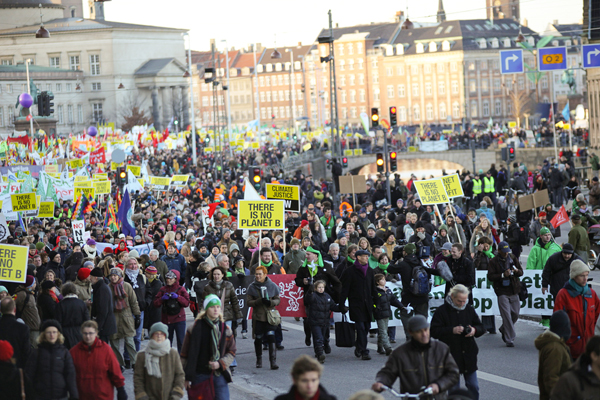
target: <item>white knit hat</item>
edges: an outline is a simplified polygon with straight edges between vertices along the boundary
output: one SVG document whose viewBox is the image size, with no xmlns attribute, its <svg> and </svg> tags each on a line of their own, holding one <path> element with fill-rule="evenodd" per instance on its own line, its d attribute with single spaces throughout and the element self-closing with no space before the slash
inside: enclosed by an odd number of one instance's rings
<svg viewBox="0 0 600 400">
<path fill-rule="evenodd" d="M 570 278 L 573 279 L 578 276 L 586 272 L 590 271 L 589 267 L 582 261 L 578 259 L 573 261 L 570 266 Z"/>
</svg>

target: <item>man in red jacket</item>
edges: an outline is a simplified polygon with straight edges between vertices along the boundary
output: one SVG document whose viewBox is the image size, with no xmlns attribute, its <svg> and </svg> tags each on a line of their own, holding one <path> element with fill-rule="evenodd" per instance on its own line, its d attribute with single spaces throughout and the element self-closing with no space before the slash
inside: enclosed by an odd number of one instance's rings
<svg viewBox="0 0 600 400">
<path fill-rule="evenodd" d="M 70 350 L 76 370 L 77 383 L 80 399 L 93 400 L 114 400 L 114 388 L 117 387 L 117 400 L 127 400 L 127 395 L 125 389 L 125 380 L 121 371 L 120 366 L 112 349 L 109 345 L 98 338 L 98 324 L 94 321 L 86 321 L 81 325 L 83 339 Z"/>
</svg>

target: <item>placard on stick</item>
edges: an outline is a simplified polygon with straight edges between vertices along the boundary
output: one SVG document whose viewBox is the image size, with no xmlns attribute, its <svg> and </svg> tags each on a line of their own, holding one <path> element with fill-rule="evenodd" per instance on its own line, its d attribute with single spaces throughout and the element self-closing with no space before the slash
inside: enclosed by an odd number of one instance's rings
<svg viewBox="0 0 600 400">
<path fill-rule="evenodd" d="M 535 208 L 545 206 L 545 205 L 550 203 L 549 197 L 547 188 L 543 190 L 539 191 L 538 191 L 533 194 L 533 203 Z"/>
<path fill-rule="evenodd" d="M 352 193 L 356 194 L 359 193 L 367 193 L 366 182 L 366 175 L 347 175 L 339 177 L 340 187 L 340 193 L 345 193 L 343 194 Z"/>
<path fill-rule="evenodd" d="M 534 196 L 532 195 L 528 195 L 524 196 L 518 197 L 518 201 L 519 209 L 522 211 L 530 210 L 534 208 Z"/>
<path fill-rule="evenodd" d="M 444 184 L 441 179 L 429 179 L 431 180 L 419 181 L 414 181 L 413 183 L 416 187 L 420 200 L 423 205 L 431 205 L 445 203 L 449 203 L 449 198 L 446 192 Z"/>
</svg>

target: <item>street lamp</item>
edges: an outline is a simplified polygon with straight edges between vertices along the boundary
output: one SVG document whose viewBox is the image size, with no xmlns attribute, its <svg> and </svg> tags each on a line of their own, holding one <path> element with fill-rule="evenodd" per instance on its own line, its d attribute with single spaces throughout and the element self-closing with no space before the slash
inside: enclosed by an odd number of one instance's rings
<svg viewBox="0 0 600 400">
<path fill-rule="evenodd" d="M 257 135 L 259 139 L 259 144 L 260 142 L 260 126 L 261 128 L 260 119 L 260 106 L 259 91 L 257 65 L 256 53 L 257 49 L 256 42 L 253 47 L 254 63 L 255 87 L 256 85 L 256 102 L 257 106 L 256 110 L 257 128 Z"/>
<path fill-rule="evenodd" d="M 188 71 L 186 71 L 189 75 L 189 84 L 191 112 L 192 139 L 192 155 L 193 165 L 196 167 L 197 163 L 196 134 L 195 123 L 194 96 L 193 87 L 192 64 L 191 55 L 191 37 L 189 36 L 189 32 L 184 32 L 183 35 L 188 37 Z"/>
<path fill-rule="evenodd" d="M 231 98 L 230 93 L 231 89 L 230 80 L 230 70 L 228 54 L 228 49 L 227 40 L 220 40 L 225 43 L 226 60 L 227 86 L 227 111 L 228 133 L 227 137 L 229 144 L 229 149 L 230 157 L 233 157 L 232 151 L 231 140 Z"/>
<path fill-rule="evenodd" d="M 292 123 L 291 127 L 293 130 L 292 134 L 296 132 L 296 128 L 295 105 L 295 98 L 294 94 L 295 90 L 294 67 L 294 56 L 293 49 L 289 48 L 284 51 L 290 52 L 291 56 L 290 75 L 290 93 L 292 104 Z"/>
</svg>

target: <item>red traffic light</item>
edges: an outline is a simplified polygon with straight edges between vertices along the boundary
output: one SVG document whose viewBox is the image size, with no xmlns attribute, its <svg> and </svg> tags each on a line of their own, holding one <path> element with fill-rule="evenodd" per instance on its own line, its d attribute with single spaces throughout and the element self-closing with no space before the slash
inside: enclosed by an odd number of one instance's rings
<svg viewBox="0 0 600 400">
<path fill-rule="evenodd" d="M 347 163 L 348 159 L 345 157 L 342 159 L 343 163 Z"/>
<path fill-rule="evenodd" d="M 510 146 L 509 151 L 512 155 L 514 153 L 514 149 L 515 148 L 511 147 Z"/>
<path fill-rule="evenodd" d="M 391 152 L 390 154 L 390 158 L 391 160 L 395 160 L 397 157 L 397 153 L 395 152 Z"/>
</svg>

